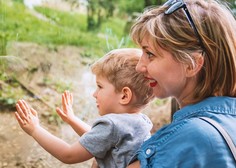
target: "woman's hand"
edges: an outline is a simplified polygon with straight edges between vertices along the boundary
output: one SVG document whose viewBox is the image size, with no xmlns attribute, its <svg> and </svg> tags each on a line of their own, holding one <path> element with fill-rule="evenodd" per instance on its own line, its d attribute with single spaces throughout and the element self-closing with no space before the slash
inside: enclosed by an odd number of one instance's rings
<svg viewBox="0 0 236 168">
<path fill-rule="evenodd" d="M 38 117 L 37 112 L 26 103 L 27 102 L 23 100 L 19 100 L 16 105 L 17 112 L 16 110 L 15 115 L 15 116 L 19 124 L 24 131 L 28 134 L 32 136 L 32 135 L 39 125 L 39 121 Z"/>
</svg>

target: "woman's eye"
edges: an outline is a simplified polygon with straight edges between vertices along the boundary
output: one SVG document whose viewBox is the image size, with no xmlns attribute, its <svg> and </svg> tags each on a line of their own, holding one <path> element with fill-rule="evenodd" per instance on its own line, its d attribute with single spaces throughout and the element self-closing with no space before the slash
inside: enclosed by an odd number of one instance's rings
<svg viewBox="0 0 236 168">
<path fill-rule="evenodd" d="M 148 58 L 150 58 L 154 56 L 155 55 L 150 52 L 146 52 Z"/>
</svg>

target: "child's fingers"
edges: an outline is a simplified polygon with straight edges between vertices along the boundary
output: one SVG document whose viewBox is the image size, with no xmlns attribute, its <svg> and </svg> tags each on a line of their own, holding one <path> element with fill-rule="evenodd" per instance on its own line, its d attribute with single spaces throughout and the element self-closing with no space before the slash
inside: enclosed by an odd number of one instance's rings
<svg viewBox="0 0 236 168">
<path fill-rule="evenodd" d="M 27 118 L 27 117 L 23 109 L 22 110 L 22 105 L 19 101 L 16 105 L 17 112 L 19 116 L 22 120 L 26 120 Z"/>
<path fill-rule="evenodd" d="M 25 108 L 29 108 L 28 104 L 27 103 L 25 100 L 20 100 L 25 107 Z"/>
<path fill-rule="evenodd" d="M 60 116 L 63 112 L 60 108 L 58 108 L 57 106 L 56 111 Z"/>
<path fill-rule="evenodd" d="M 64 96 L 64 100 L 66 103 L 67 104 L 71 104 L 72 103 L 71 100 L 71 93 L 67 90 L 66 90 L 63 95 Z"/>
<path fill-rule="evenodd" d="M 66 95 L 68 104 L 68 105 L 72 105 L 73 103 L 73 97 L 72 92 L 71 94 L 68 90 Z"/>
<path fill-rule="evenodd" d="M 67 101 L 66 96 L 67 98 L 67 91 L 64 91 L 63 95 L 64 99 L 64 101 Z"/>
<path fill-rule="evenodd" d="M 24 119 L 23 121 L 22 119 L 18 113 L 19 112 L 16 112 L 14 113 L 16 118 L 18 122 L 21 126 L 24 125 L 25 125 Z"/>
<path fill-rule="evenodd" d="M 21 100 L 22 104 L 23 104 L 24 108 L 26 111 L 26 112 L 30 112 L 31 110 L 30 111 L 31 108 L 30 107 L 25 100 Z"/>
<path fill-rule="evenodd" d="M 60 117 L 66 117 L 65 113 L 59 108 L 56 108 L 56 111 Z"/>
<path fill-rule="evenodd" d="M 62 105 L 65 106 L 71 106 L 73 101 L 73 98 L 69 92 L 67 91 L 66 93 L 62 95 Z"/>
<path fill-rule="evenodd" d="M 67 105 L 66 98 L 64 94 L 62 96 L 62 104 L 63 110 L 65 110 Z"/>
<path fill-rule="evenodd" d="M 26 102 L 27 101 L 22 100 L 18 101 L 20 103 L 18 103 L 20 107 L 26 118 L 28 118 L 28 116 L 29 116 L 31 112 L 30 108 Z"/>
<path fill-rule="evenodd" d="M 73 102 L 73 95 L 74 94 L 70 93 L 70 103 L 72 106 Z"/>
<path fill-rule="evenodd" d="M 67 104 L 70 104 L 70 92 L 68 91 L 66 91 L 66 95 L 65 96 Z"/>
<path fill-rule="evenodd" d="M 36 117 L 37 117 L 37 111 L 34 109 L 32 108 L 30 109 L 32 114 Z"/>
</svg>

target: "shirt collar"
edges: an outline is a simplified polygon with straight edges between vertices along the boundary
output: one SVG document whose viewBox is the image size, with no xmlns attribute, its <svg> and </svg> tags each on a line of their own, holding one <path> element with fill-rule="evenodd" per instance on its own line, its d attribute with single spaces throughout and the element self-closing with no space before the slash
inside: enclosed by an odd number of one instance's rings
<svg viewBox="0 0 236 168">
<path fill-rule="evenodd" d="M 215 97 L 209 97 L 198 103 L 189 105 L 184 107 L 181 109 L 175 112 L 174 116 L 173 117 L 173 122 L 184 119 L 184 118 L 188 118 L 189 116 L 198 115 L 199 113 L 209 111 L 207 112 L 219 113 L 236 114 L 236 98 L 234 97 L 219 96 Z"/>
</svg>

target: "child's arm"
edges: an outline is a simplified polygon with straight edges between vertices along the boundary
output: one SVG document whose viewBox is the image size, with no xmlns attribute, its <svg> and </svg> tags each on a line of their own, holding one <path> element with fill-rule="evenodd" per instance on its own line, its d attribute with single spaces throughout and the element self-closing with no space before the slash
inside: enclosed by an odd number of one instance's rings
<svg viewBox="0 0 236 168">
<path fill-rule="evenodd" d="M 62 119 L 64 121 L 70 125 L 78 135 L 82 136 L 84 133 L 90 130 L 91 130 L 91 126 L 86 123 L 80 119 L 75 116 L 72 108 L 73 100 L 73 95 L 69 91 L 65 91 L 62 95 L 62 109 L 58 108 L 56 110 L 58 114 Z"/>
<path fill-rule="evenodd" d="M 77 142 L 72 145 L 67 144 L 67 143 L 55 136 L 51 134 L 46 130 L 40 126 L 39 121 L 37 114 L 37 112 L 32 108 L 30 108 L 24 100 L 21 100 L 17 102 L 16 106 L 17 112 L 15 112 L 15 115 L 18 122 L 21 127 L 25 132 L 31 136 L 47 151 L 55 157 L 61 161 L 68 164 L 77 163 L 85 161 L 93 157 L 91 153 L 90 153 L 78 142 Z"/>
</svg>

